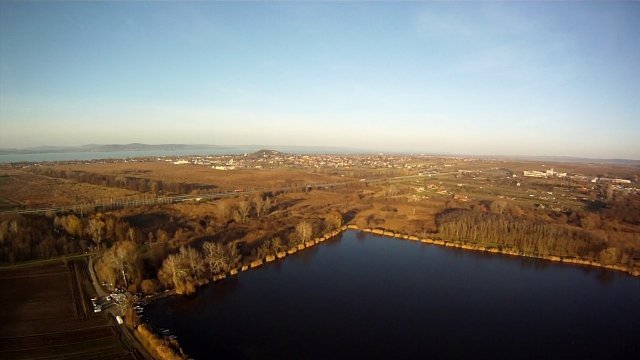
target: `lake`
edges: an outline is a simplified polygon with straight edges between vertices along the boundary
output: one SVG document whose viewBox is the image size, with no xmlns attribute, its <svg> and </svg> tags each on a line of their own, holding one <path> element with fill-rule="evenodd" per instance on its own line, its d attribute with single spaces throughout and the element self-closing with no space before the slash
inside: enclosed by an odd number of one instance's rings
<svg viewBox="0 0 640 360">
<path fill-rule="evenodd" d="M 62 161 L 80 161 L 102 159 L 119 159 L 149 157 L 166 157 L 185 156 L 224 155 L 241 154 L 251 149 L 244 148 L 231 147 L 229 148 L 222 148 L 196 149 L 192 148 L 186 149 L 162 150 L 142 150 L 120 151 L 104 151 L 100 152 L 92 151 L 61 152 L 23 154 L 0 154 L 0 163 L 23 162 Z"/>
<path fill-rule="evenodd" d="M 384 237 L 355 231 L 348 231 L 336 238 L 278 261 L 202 288 L 194 295 L 165 298 L 147 306 L 143 318 L 157 330 L 168 329 L 176 336 L 186 353 L 196 359 L 218 358 L 237 359 L 323 359 L 350 358 L 379 359 L 452 358 L 557 358 L 640 358 L 640 279 L 619 272 L 547 262 L 540 260 L 461 250 Z"/>
<path fill-rule="evenodd" d="M 286 146 L 234 146 L 199 148 L 176 149 L 168 150 L 140 150 L 118 151 L 87 151 L 38 153 L 24 154 L 0 154 L 0 164 L 16 162 L 70 161 L 84 161 L 102 159 L 118 159 L 152 157 L 163 157 L 221 155 L 241 155 L 245 153 L 251 153 L 266 148 L 292 154 L 345 154 L 368 153 L 367 151 L 353 149 L 322 147 Z"/>
</svg>

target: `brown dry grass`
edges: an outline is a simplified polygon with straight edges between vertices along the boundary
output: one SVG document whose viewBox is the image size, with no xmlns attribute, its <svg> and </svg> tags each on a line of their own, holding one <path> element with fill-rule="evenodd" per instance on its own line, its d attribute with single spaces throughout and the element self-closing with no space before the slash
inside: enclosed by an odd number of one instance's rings
<svg viewBox="0 0 640 360">
<path fill-rule="evenodd" d="M 358 196 L 359 190 L 343 189 L 333 190 L 313 190 L 309 192 L 286 193 L 278 196 L 273 211 L 260 219 L 252 218 L 245 225 L 234 222 L 224 224 L 218 223 L 213 234 L 200 236 L 194 239 L 195 244 L 205 241 L 241 241 L 251 248 L 264 240 L 277 236 L 286 239 L 293 236 L 295 226 L 303 219 L 311 222 L 317 235 L 325 231 L 322 221 L 331 211 L 337 211 L 344 215 L 344 222 L 351 222 L 363 227 L 376 227 L 390 228 L 413 234 L 436 231 L 435 217 L 444 207 L 444 202 L 439 200 L 430 200 L 409 203 L 402 199 L 388 199 L 384 197 L 361 200 Z M 192 224 L 202 219 L 216 219 L 216 202 L 208 203 L 185 203 L 162 207 L 155 210 L 163 212 L 163 216 L 171 216 L 176 219 L 175 223 Z M 224 200 L 231 204 L 243 199 Z M 156 220 L 149 218 L 150 224 Z M 145 217 L 143 213 L 137 217 Z M 137 211 L 133 209 L 129 213 Z"/>
<path fill-rule="evenodd" d="M 169 342 L 161 339 L 148 329 L 146 325 L 142 324 L 136 328 L 136 336 L 140 342 L 144 344 L 145 347 L 153 352 L 155 358 L 166 360 L 175 360 L 183 359 L 187 358 L 181 355 L 180 355 L 174 350 Z"/>
<path fill-rule="evenodd" d="M 93 164 L 57 165 L 52 168 L 76 171 L 84 171 L 99 174 L 130 176 L 149 179 L 180 183 L 181 182 L 214 185 L 223 189 L 250 188 L 261 188 L 282 186 L 288 181 L 298 181 L 304 184 L 309 183 L 316 183 L 342 181 L 344 177 L 321 174 L 295 169 L 266 169 L 262 170 L 248 169 L 225 171 L 215 170 L 208 166 L 194 165 L 176 165 L 164 162 L 134 162 L 136 163 Z"/>
<path fill-rule="evenodd" d="M 26 171 L 15 169 L 0 168 L 0 176 L 5 176 L 3 181 L 0 182 L 0 198 L 4 198 L 15 205 L 22 205 L 36 207 L 45 207 L 55 205 L 62 206 L 76 204 L 84 202 L 92 202 L 99 199 L 118 198 L 127 197 L 137 193 L 127 190 L 100 186 L 47 177 L 30 173 Z"/>
<path fill-rule="evenodd" d="M 445 205 L 443 201 L 435 200 L 427 200 L 409 203 L 398 199 L 392 199 L 378 198 L 371 202 L 370 206 L 358 213 L 353 222 L 360 228 L 376 228 L 393 229 L 394 231 L 409 234 L 421 234 L 425 232 L 429 233 L 436 231 L 436 215 L 444 209 Z"/>
</svg>

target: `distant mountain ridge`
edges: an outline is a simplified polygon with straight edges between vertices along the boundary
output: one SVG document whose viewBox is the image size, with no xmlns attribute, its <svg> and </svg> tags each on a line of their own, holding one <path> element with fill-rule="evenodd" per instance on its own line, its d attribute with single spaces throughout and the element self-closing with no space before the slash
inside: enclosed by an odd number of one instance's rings
<svg viewBox="0 0 640 360">
<path fill-rule="evenodd" d="M 255 158 L 262 158 L 276 156 L 282 156 L 287 154 L 279 151 L 267 149 L 262 149 L 247 155 L 250 157 Z"/>
<path fill-rule="evenodd" d="M 205 145 L 175 144 L 153 144 L 132 143 L 128 144 L 90 144 L 78 146 L 44 146 L 24 148 L 8 148 L 0 149 L 0 155 L 9 154 L 27 154 L 50 153 L 79 152 L 103 152 L 126 151 L 140 151 L 159 150 L 168 151 L 175 150 L 204 149 L 213 148 L 222 149 L 226 148 L 225 146 Z"/>
<path fill-rule="evenodd" d="M 237 151 L 238 154 L 258 152 L 262 151 L 266 152 L 303 153 L 357 153 L 367 153 L 371 152 L 349 148 L 328 147 L 314 146 L 276 146 L 254 145 L 220 145 L 198 144 L 153 144 L 131 143 L 129 144 L 90 144 L 78 146 L 43 146 L 23 148 L 0 148 L 0 155 L 11 155 L 32 154 L 55 153 L 96 152 L 115 152 L 138 151 L 158 151 L 219 150 Z"/>
</svg>

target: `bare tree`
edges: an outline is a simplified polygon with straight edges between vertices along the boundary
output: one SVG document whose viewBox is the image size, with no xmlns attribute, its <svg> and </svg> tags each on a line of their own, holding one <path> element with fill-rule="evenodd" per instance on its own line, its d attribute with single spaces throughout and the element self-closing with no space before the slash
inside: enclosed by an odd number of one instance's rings
<svg viewBox="0 0 640 360">
<path fill-rule="evenodd" d="M 180 255 L 189 272 L 190 277 L 195 280 L 200 279 L 204 271 L 204 265 L 201 254 L 195 249 L 191 247 L 184 247 L 184 246 L 180 248 Z"/>
<path fill-rule="evenodd" d="M 324 221 L 326 226 L 327 230 L 331 231 L 336 229 L 342 226 L 342 215 L 337 211 L 332 211 L 326 216 Z"/>
<path fill-rule="evenodd" d="M 286 248 L 282 241 L 283 240 L 279 237 L 277 236 L 271 239 L 271 247 L 273 250 L 276 253 L 285 249 Z"/>
<path fill-rule="evenodd" d="M 226 261 L 225 250 L 221 243 L 207 242 L 203 243 L 204 259 L 210 272 L 210 276 L 213 277 L 213 275 L 219 273 L 224 270 L 227 266 Z"/>
<path fill-rule="evenodd" d="M 507 203 L 504 201 L 500 200 L 496 200 L 491 203 L 489 207 L 491 212 L 493 212 L 499 214 L 503 214 L 507 207 Z"/>
<path fill-rule="evenodd" d="M 258 258 L 264 258 L 267 256 L 272 254 L 271 240 L 266 240 L 261 243 L 259 247 L 255 250 L 257 259 Z"/>
<path fill-rule="evenodd" d="M 129 240 L 130 241 L 135 243 L 137 238 L 137 234 L 134 228 L 130 227 L 129 227 L 127 231 L 127 237 Z"/>
<path fill-rule="evenodd" d="M 138 258 L 135 244 L 130 241 L 122 241 L 117 243 L 107 251 L 104 253 L 103 260 L 106 265 L 110 267 L 118 273 L 119 273 L 124 283 L 124 289 L 128 288 L 130 280 L 133 274 L 138 271 L 137 266 Z"/>
<path fill-rule="evenodd" d="M 306 221 L 302 221 L 295 227 L 297 236 L 299 242 L 303 243 L 308 241 L 311 239 L 312 235 L 313 228 L 311 224 L 310 223 Z"/>
<path fill-rule="evenodd" d="M 81 237 L 83 232 L 82 225 L 82 221 L 75 215 L 72 214 L 65 217 L 61 222 L 66 232 L 72 236 Z"/>
<path fill-rule="evenodd" d="M 205 242 L 203 246 L 204 252 L 204 259 L 209 269 L 211 276 L 218 273 L 227 271 L 231 268 L 237 265 L 241 258 L 235 243 L 230 243 L 224 246 L 220 243 L 209 242 Z"/>
<path fill-rule="evenodd" d="M 270 209 L 271 211 L 272 201 L 271 197 L 266 196 L 268 197 L 263 198 L 262 195 L 258 195 L 253 201 L 255 208 L 256 212 L 256 216 L 259 218 L 263 215 L 269 213 Z"/>
<path fill-rule="evenodd" d="M 159 270 L 158 277 L 162 283 L 166 286 L 174 286 L 178 290 L 184 287 L 188 277 L 188 271 L 181 258 L 178 254 L 170 254 L 163 262 L 161 269 Z"/>
<path fill-rule="evenodd" d="M 272 208 L 274 204 L 273 198 L 268 196 L 267 196 L 263 205 L 263 213 L 267 214 L 270 213 Z"/>
<path fill-rule="evenodd" d="M 259 195 L 255 197 L 253 201 L 256 212 L 256 217 L 259 218 L 260 218 L 263 213 L 265 201 L 262 197 L 262 195 Z"/>
<path fill-rule="evenodd" d="M 87 230 L 92 240 L 96 245 L 99 250 L 100 246 L 103 239 L 104 234 L 105 224 L 101 219 L 97 218 L 91 218 L 89 222 Z"/>
<path fill-rule="evenodd" d="M 225 271 L 229 270 L 229 268 L 238 266 L 236 265 L 241 261 L 241 256 L 239 252 L 235 242 L 231 242 L 227 244 L 225 251 L 226 268 L 224 269 Z"/>
<path fill-rule="evenodd" d="M 251 210 L 251 204 L 247 201 L 241 201 L 240 203 L 239 201 L 236 211 L 236 220 L 241 223 L 245 223 L 247 220 Z"/>
</svg>

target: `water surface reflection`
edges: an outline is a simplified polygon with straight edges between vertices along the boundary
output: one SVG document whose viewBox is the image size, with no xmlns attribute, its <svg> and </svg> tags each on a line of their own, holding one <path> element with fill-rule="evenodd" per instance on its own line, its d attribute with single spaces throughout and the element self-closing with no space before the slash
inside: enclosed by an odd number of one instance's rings
<svg viewBox="0 0 640 360">
<path fill-rule="evenodd" d="M 166 298 L 151 305 L 144 311 L 152 325 L 173 330 L 187 353 L 198 360 L 211 357 L 255 359 L 416 358 L 619 358 L 640 356 L 640 280 L 618 272 L 548 262 L 540 260 L 446 248 L 350 231 L 336 239 L 228 280 L 202 288 L 194 296 Z"/>
</svg>

